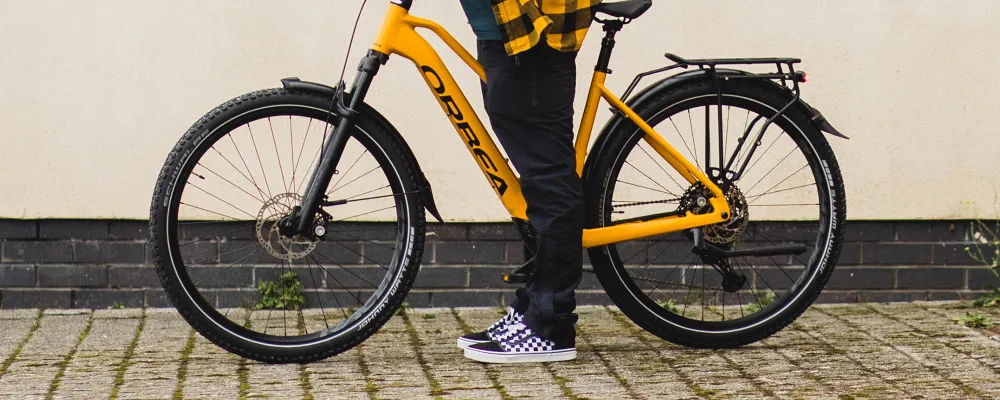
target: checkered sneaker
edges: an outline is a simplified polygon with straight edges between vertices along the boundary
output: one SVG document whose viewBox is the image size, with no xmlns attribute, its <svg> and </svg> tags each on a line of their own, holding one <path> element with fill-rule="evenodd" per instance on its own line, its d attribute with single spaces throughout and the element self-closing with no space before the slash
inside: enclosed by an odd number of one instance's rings
<svg viewBox="0 0 1000 400">
<path fill-rule="evenodd" d="M 508 352 L 515 353 L 546 352 L 554 350 L 555 344 L 553 341 L 543 339 L 539 336 L 531 334 L 518 341 L 508 342 L 500 342 L 499 344 L 501 348 Z M 524 332 L 530 333 L 530 329 L 526 329 Z"/>
<path fill-rule="evenodd" d="M 521 340 L 531 335 L 532 334 L 531 330 L 524 325 L 522 321 L 515 323 L 511 323 L 505 326 L 504 329 L 496 331 L 491 337 L 491 341 L 498 343 L 513 343 Z"/>
<path fill-rule="evenodd" d="M 519 323 L 510 325 L 504 334 L 505 340 L 475 344 L 464 348 L 464 357 L 477 361 L 489 363 L 512 363 L 569 361 L 576 358 L 576 349 L 572 336 L 562 339 L 548 340 L 532 332 L 532 330 Z M 559 343 L 555 340 L 565 340 Z"/>
<path fill-rule="evenodd" d="M 511 325 L 521 324 L 523 320 L 524 316 L 516 311 L 512 308 L 508 308 L 508 313 L 502 318 L 486 329 L 487 336 L 493 341 L 497 341 L 501 340 L 501 335 L 505 335 Z"/>
<path fill-rule="evenodd" d="M 457 339 L 456 344 L 458 348 L 463 349 L 475 344 L 487 343 L 491 343 L 498 340 L 499 335 L 508 335 L 508 327 L 512 324 L 520 324 L 524 318 L 523 315 L 517 312 L 512 308 L 508 308 L 507 314 L 495 322 L 486 329 L 482 331 L 467 334 L 462 336 Z"/>
</svg>

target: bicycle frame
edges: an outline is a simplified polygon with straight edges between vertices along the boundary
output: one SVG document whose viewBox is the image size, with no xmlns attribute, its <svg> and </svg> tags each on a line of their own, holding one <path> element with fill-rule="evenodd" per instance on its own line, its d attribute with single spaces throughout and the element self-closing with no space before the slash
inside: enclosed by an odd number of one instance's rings
<svg viewBox="0 0 1000 400">
<path fill-rule="evenodd" d="M 415 29 L 420 28 L 433 32 L 485 82 L 484 68 L 440 24 L 408 14 L 412 0 L 392 0 L 379 32 L 351 90 L 350 107 L 337 101 L 338 110 L 349 112 L 361 102 L 378 68 L 375 61 L 383 65 L 390 55 L 399 55 L 413 62 L 435 96 L 511 217 L 526 220 L 526 202 L 522 194 L 518 179 L 453 77 L 435 50 Z M 587 248 L 705 226 L 725 221 L 729 218 L 730 209 L 720 188 L 665 140 L 636 113 L 605 87 L 607 61 L 610 57 L 610 49 L 606 43 L 599 64 L 594 72 L 575 145 L 577 173 L 582 175 L 590 139 L 600 101 L 604 99 L 644 132 L 643 139 L 672 167 L 691 184 L 701 182 L 714 196 L 708 199 L 714 211 L 704 214 L 671 215 L 597 228 L 585 229 L 583 233 L 583 246 Z M 338 132 L 346 142 L 346 125 L 353 125 L 349 115 L 344 118 L 348 123 L 340 123 L 327 146 L 328 152 L 321 162 L 317 175 L 333 171 L 344 144 L 338 142 Z M 314 176 L 308 193 L 312 194 L 315 187 L 324 188 L 330 179 Z M 310 200 L 318 201 L 307 194 L 302 216 L 313 215 Z M 312 218 L 303 218 L 300 224 L 300 232 L 311 222 Z"/>
</svg>

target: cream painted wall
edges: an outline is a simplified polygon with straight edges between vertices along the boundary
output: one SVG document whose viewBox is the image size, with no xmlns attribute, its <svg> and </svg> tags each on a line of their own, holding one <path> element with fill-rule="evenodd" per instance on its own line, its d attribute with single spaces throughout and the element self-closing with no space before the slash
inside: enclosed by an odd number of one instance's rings
<svg viewBox="0 0 1000 400">
<path fill-rule="evenodd" d="M 330 83 L 336 80 L 359 0 L 240 1 L 148 0 L 31 1 L 0 0 L 0 217 L 145 218 L 157 172 L 169 149 L 194 120 L 216 105 L 241 93 L 279 85 L 279 79 L 290 75 Z M 989 205 L 1000 177 L 997 77 L 1000 70 L 1000 2 L 984 0 L 657 1 L 652 10 L 621 33 L 609 87 L 621 91 L 636 72 L 663 65 L 662 53 L 668 51 L 689 57 L 744 56 L 798 56 L 811 77 L 804 96 L 853 140 L 831 139 L 847 182 L 850 219 L 907 218 L 955 218 L 972 216 L 966 199 Z M 505 214 L 413 68 L 398 57 L 379 76 L 368 99 L 407 136 L 435 190 L 441 211 L 449 220 L 504 220 Z M 417 0 L 413 13 L 442 22 L 469 48 L 475 43 L 456 0 Z M 352 70 L 371 39 L 388 1 L 372 0 L 364 15 L 349 65 Z M 599 42 L 593 35 L 580 56 L 581 87 L 586 84 Z M 475 76 L 459 68 L 456 57 L 446 57 L 474 102 L 479 99 Z"/>
</svg>

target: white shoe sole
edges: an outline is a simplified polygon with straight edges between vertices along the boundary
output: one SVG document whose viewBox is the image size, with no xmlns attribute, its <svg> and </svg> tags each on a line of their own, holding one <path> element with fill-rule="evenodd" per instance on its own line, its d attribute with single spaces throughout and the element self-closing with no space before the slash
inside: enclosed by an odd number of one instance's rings
<svg viewBox="0 0 1000 400">
<path fill-rule="evenodd" d="M 489 342 L 471 340 L 463 338 L 461 338 L 461 337 L 457 339 L 457 347 L 464 350 L 473 345 L 484 343 L 488 343 Z"/>
<path fill-rule="evenodd" d="M 487 363 L 538 363 L 568 361 L 576 359 L 577 355 L 576 349 L 569 349 L 535 353 L 499 353 L 489 352 L 466 348 L 464 352 L 465 357 L 477 361 Z"/>
</svg>

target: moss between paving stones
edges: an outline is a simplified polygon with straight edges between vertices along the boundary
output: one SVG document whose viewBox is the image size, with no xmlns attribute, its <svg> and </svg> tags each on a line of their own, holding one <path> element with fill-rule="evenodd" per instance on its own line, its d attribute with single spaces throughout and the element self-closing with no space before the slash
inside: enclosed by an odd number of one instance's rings
<svg viewBox="0 0 1000 400">
<path fill-rule="evenodd" d="M 50 386 L 45 398 L 49 400 L 53 399 L 55 394 L 68 367 L 80 345 L 90 332 L 94 318 L 93 314 L 91 313 L 83 330 L 79 336 L 77 342 L 67 355 L 58 364 L 58 370 L 50 385 Z"/>
<path fill-rule="evenodd" d="M 688 376 L 687 376 L 673 363 L 656 351 L 657 356 L 671 369 L 675 371 L 683 383 L 696 394 L 704 398 L 709 398 L 716 391 L 704 389 Z M 646 338 L 642 336 L 642 333 L 636 330 L 637 328 L 633 325 L 632 321 L 626 319 L 623 314 L 609 308 L 605 308 L 615 321 L 616 321 L 635 337 L 638 341 L 644 344 L 648 347 L 650 346 Z"/>
<path fill-rule="evenodd" d="M 587 329 L 580 325 L 577 329 L 579 333 L 578 338 L 590 348 L 594 352 L 605 368 L 614 378 L 618 380 L 621 385 L 632 398 L 639 398 L 641 397 L 628 382 L 628 380 L 622 376 L 612 367 L 610 363 L 604 355 L 594 347 L 593 343 L 590 339 Z"/>
<path fill-rule="evenodd" d="M 16 349 L 12 352 L 10 356 L 6 358 L 1 366 L 0 364 L 0 377 L 3 377 L 7 372 L 10 366 L 22 352 L 24 347 L 33 336 L 39 327 L 44 314 L 44 309 L 40 309 L 34 323 L 25 337 L 18 345 Z"/>
<path fill-rule="evenodd" d="M 374 382 L 371 375 L 371 371 L 367 363 L 363 352 L 360 347 L 357 348 L 358 354 L 358 360 L 359 368 L 365 380 L 366 384 L 365 392 L 367 393 L 370 400 L 374 400 L 377 399 L 376 394 L 378 393 L 378 389 Z"/>
<path fill-rule="evenodd" d="M 135 363 L 131 360 L 134 355 L 140 337 L 144 330 L 147 316 L 144 308 L 135 334 L 132 340 L 128 346 L 122 360 L 119 364 L 114 381 L 114 385 L 108 400 L 117 400 L 121 387 L 124 383 L 124 378 L 128 368 Z"/>
<path fill-rule="evenodd" d="M 499 374 L 494 368 L 489 365 L 484 365 L 485 372 L 492 385 L 491 389 L 496 390 L 500 395 L 502 400 L 513 400 L 514 398 L 509 394 L 504 386 L 500 383 Z M 463 332 L 466 334 L 473 333 L 472 329 L 457 312 L 453 307 L 450 311 L 456 320 Z M 502 314 L 506 312 L 505 310 L 501 309 Z"/>
<path fill-rule="evenodd" d="M 411 346 L 415 352 L 417 359 L 419 365 L 431 387 L 431 396 L 439 396 L 449 394 L 441 389 L 440 384 L 433 375 L 425 359 L 421 350 L 423 344 L 418 335 L 414 326 L 404 308 L 401 308 L 402 314 L 396 314 L 401 316 L 405 325 L 406 331 L 410 339 Z"/>
<path fill-rule="evenodd" d="M 195 332 L 191 328 L 188 339 L 182 351 L 180 359 L 180 364 L 177 371 L 177 383 L 172 398 L 175 400 L 183 400 L 183 391 L 187 373 L 187 366 L 195 344 Z"/>
</svg>

